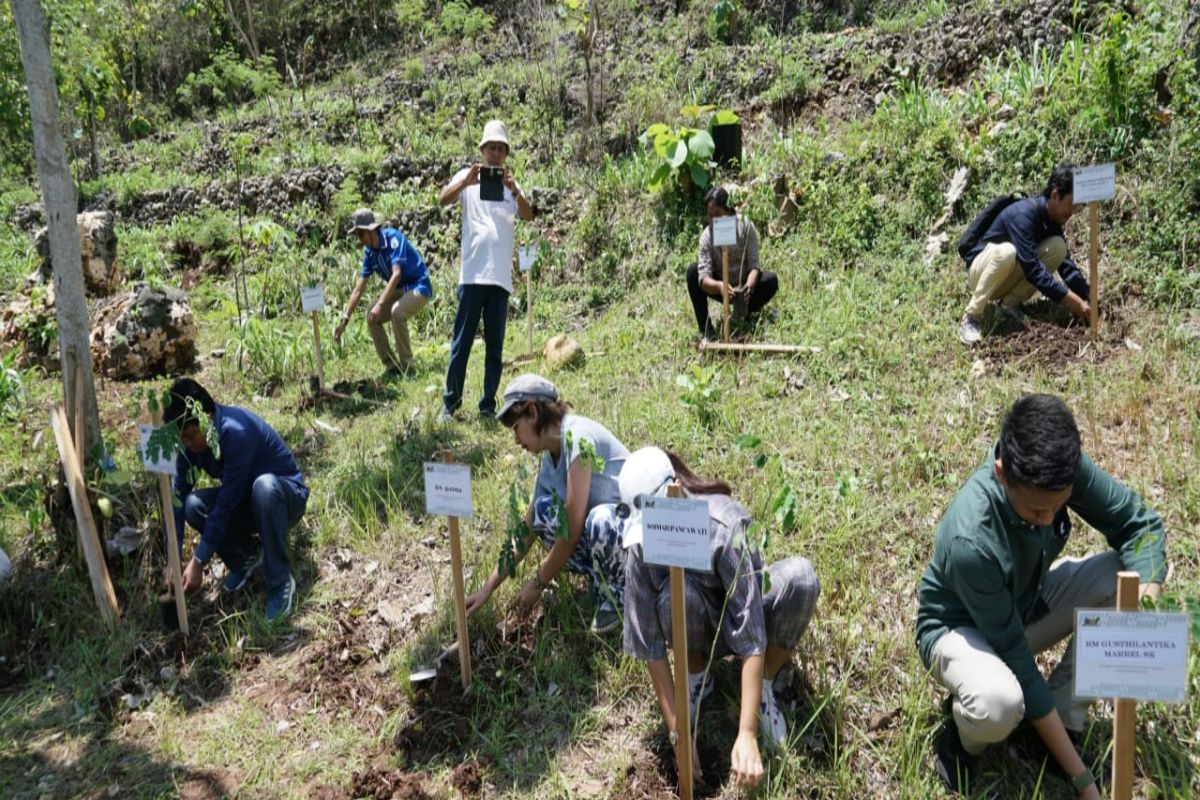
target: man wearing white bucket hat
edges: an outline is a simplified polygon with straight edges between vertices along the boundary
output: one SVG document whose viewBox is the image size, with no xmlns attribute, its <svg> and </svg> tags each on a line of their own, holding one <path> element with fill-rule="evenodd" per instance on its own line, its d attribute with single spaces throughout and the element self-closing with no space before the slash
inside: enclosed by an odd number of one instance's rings
<svg viewBox="0 0 1200 800">
<path fill-rule="evenodd" d="M 506 124 L 499 119 L 486 123 L 479 145 L 483 161 L 458 171 L 442 191 L 439 201 L 442 207 L 459 201 L 462 209 L 460 276 L 457 289 L 458 307 L 453 327 L 450 358 L 440 419 L 448 421 L 461 403 L 470 351 L 481 317 L 484 326 L 485 358 L 483 390 L 479 405 L 480 418 L 493 419 L 501 374 L 508 300 L 512 290 L 512 267 L 516 215 L 527 221 L 533 218 L 532 206 L 505 163 L 510 150 Z M 481 170 L 502 170 L 502 190 L 495 200 L 483 199 L 481 191 Z"/>
<path fill-rule="evenodd" d="M 705 666 L 716 637 L 715 656 L 734 654 L 742 659 L 739 729 L 730 757 L 734 782 L 747 789 L 757 785 L 764 776 L 755 726 L 772 747 L 783 747 L 788 727 L 774 695 L 774 679 L 793 653 L 813 614 L 821 588 L 811 563 L 803 557 L 790 557 L 766 566 L 761 552 L 746 543 L 751 520 L 748 510 L 732 498 L 726 482 L 697 476 L 675 454 L 653 447 L 641 448 L 627 458 L 618 479 L 621 498 L 627 516 L 622 543 L 630 549 L 626 559 L 624 649 L 627 654 L 646 662 L 670 734 L 677 733 L 673 681 L 666 654 L 671 635 L 669 568 L 646 563 L 643 558 L 641 507 L 645 497 L 663 495 L 672 481 L 678 482 L 686 496 L 707 501 L 709 511 L 711 566 L 710 572 L 685 571 L 689 684 L 693 721 L 699 714 L 699 703 L 714 690 Z"/>
</svg>

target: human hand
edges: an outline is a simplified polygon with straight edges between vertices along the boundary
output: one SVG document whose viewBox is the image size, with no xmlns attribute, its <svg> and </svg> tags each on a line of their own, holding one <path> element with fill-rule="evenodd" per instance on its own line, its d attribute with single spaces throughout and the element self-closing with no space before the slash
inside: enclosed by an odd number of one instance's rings
<svg viewBox="0 0 1200 800">
<path fill-rule="evenodd" d="M 186 568 L 183 571 L 182 577 L 183 589 L 185 593 L 190 593 L 200 588 L 203 582 L 203 566 L 194 558 L 188 561 Z"/>
<path fill-rule="evenodd" d="M 468 186 L 475 185 L 480 182 L 479 175 L 480 169 L 482 165 L 479 163 L 475 163 L 470 168 L 467 175 L 464 179 L 463 186 L 464 188 Z"/>
<path fill-rule="evenodd" d="M 510 168 L 505 168 L 503 178 L 503 185 L 507 188 L 515 195 L 519 194 L 520 191 Z"/>
<path fill-rule="evenodd" d="M 1157 602 L 1161 595 L 1162 591 L 1162 584 L 1157 582 L 1144 583 L 1139 586 L 1139 599 L 1148 598 L 1152 601 Z"/>
<path fill-rule="evenodd" d="M 465 600 L 466 614 L 471 616 L 483 606 L 489 600 L 492 590 L 489 583 L 472 594 L 467 596 Z"/>
<path fill-rule="evenodd" d="M 373 323 L 378 323 L 383 313 L 383 308 L 378 302 L 372 306 L 367 315 L 368 322 Z"/>
<path fill-rule="evenodd" d="M 1085 322 L 1089 321 L 1090 311 L 1089 303 L 1073 292 L 1069 292 L 1065 298 L 1064 303 L 1069 311 L 1076 317 Z"/>
<path fill-rule="evenodd" d="M 760 782 L 763 776 L 763 768 L 755 733 L 742 731 L 735 741 L 731 756 L 731 771 L 737 786 L 749 789 L 756 787 Z"/>
<path fill-rule="evenodd" d="M 341 340 L 347 324 L 347 320 L 343 317 L 334 329 L 333 337 L 335 344 L 341 346 Z"/>
<path fill-rule="evenodd" d="M 523 616 L 529 613 L 539 600 L 541 596 L 541 592 L 537 582 L 530 580 L 525 585 L 512 602 L 511 607 L 518 615 Z"/>
</svg>

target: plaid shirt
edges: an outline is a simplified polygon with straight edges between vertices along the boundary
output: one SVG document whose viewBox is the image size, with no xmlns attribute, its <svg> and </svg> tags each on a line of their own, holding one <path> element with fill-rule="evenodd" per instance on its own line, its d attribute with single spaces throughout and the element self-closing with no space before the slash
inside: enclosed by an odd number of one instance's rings
<svg viewBox="0 0 1200 800">
<path fill-rule="evenodd" d="M 688 615 L 702 613 L 709 617 L 712 629 L 718 629 L 730 651 L 743 658 L 764 653 L 768 644 L 759 573 L 763 570 L 762 553 L 748 549 L 739 535 L 744 535 L 752 520 L 748 511 L 728 495 L 702 495 L 695 498 L 708 500 L 710 520 L 712 573 L 685 571 L 686 590 L 689 597 L 700 596 L 704 608 L 695 607 L 689 602 Z M 626 653 L 642 661 L 656 661 L 666 657 L 669 631 L 663 629 L 658 611 L 659 599 L 669 597 L 669 568 L 644 563 L 641 545 L 631 549 L 626 561 L 625 616 L 623 644 Z"/>
</svg>

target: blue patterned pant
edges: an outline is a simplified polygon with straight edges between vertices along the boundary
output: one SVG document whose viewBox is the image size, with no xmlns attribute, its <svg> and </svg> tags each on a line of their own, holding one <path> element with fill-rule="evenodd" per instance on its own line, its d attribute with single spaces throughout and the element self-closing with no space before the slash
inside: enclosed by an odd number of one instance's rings
<svg viewBox="0 0 1200 800">
<path fill-rule="evenodd" d="M 616 516 L 614 504 L 602 504 L 591 508 L 585 519 L 581 538 L 564 567 L 572 573 L 587 575 L 599 597 L 614 600 L 618 609 L 623 608 L 625 577 L 625 550 L 622 546 L 623 521 Z M 533 502 L 533 531 L 548 549 L 556 542 L 555 533 L 558 527 L 558 513 L 565 513 L 565 505 L 561 505 L 553 496 L 538 496 Z"/>
</svg>

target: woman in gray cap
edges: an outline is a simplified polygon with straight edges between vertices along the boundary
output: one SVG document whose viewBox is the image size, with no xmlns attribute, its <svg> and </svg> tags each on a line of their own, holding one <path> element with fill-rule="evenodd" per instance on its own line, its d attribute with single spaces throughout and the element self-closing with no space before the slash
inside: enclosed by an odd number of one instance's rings
<svg viewBox="0 0 1200 800">
<path fill-rule="evenodd" d="M 513 602 L 519 610 L 529 609 L 562 569 L 589 576 L 598 601 L 591 628 L 594 633 L 604 633 L 619 627 L 624 595 L 625 553 L 621 541 L 621 522 L 615 510 L 620 498 L 617 479 L 629 451 L 610 431 L 595 421 L 571 413 L 554 385 L 543 377 L 530 373 L 514 379 L 506 388 L 497 418 L 513 431 L 516 442 L 531 453 L 542 455 L 533 498 L 524 518 L 525 533 L 514 549 L 515 564 L 524 559 L 535 534 L 549 551 Z M 499 566 L 480 589 L 467 598 L 468 614 L 480 608 L 507 576 Z"/>
</svg>

